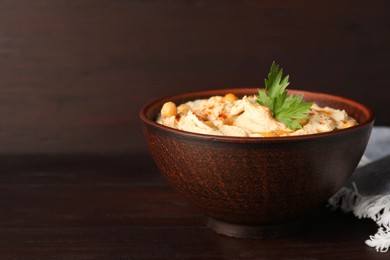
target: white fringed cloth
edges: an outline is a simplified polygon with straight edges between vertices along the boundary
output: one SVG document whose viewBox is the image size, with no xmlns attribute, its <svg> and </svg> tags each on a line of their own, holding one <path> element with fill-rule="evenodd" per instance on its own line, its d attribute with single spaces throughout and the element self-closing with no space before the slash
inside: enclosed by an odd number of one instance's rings
<svg viewBox="0 0 390 260">
<path fill-rule="evenodd" d="M 352 212 L 357 218 L 369 218 L 375 221 L 378 226 L 378 230 L 376 234 L 370 236 L 366 241 L 367 245 L 373 247 L 379 252 L 388 252 L 390 245 L 390 127 L 374 127 L 367 148 L 357 169 L 346 185 L 344 186 L 332 197 L 328 200 L 329 206 L 333 209 L 339 209 L 344 212 Z"/>
</svg>

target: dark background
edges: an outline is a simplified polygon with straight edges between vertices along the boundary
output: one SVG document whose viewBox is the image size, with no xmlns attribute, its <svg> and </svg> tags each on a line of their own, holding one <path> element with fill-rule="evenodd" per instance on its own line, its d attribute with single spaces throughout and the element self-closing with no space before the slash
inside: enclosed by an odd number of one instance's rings
<svg viewBox="0 0 390 260">
<path fill-rule="evenodd" d="M 179 1 L 147 0 L 142 1 L 100 0 L 69 1 L 63 0 L 42 1 L 10 0 L 0 2 L 0 154 L 57 154 L 142 152 L 146 150 L 141 131 L 138 113 L 142 106 L 158 97 L 182 92 L 216 88 L 245 87 L 262 87 L 264 79 L 273 60 L 277 61 L 291 77 L 291 88 L 327 92 L 356 99 L 372 107 L 376 114 L 376 125 L 390 125 L 389 106 L 389 18 L 390 2 L 385 0 L 358 1 L 354 0 L 340 1 L 209 1 L 183 0 Z"/>
</svg>

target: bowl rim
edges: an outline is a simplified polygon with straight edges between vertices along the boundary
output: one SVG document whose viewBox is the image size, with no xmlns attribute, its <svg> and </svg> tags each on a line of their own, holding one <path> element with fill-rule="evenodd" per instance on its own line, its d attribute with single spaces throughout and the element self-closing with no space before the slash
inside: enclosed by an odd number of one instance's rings
<svg viewBox="0 0 390 260">
<path fill-rule="evenodd" d="M 227 142 L 252 143 L 263 143 L 286 142 L 299 142 L 307 140 L 319 139 L 348 134 L 351 132 L 358 131 L 362 129 L 373 125 L 375 118 L 373 110 L 367 106 L 353 99 L 348 98 L 332 94 L 296 89 L 289 89 L 288 92 L 295 95 L 303 95 L 308 94 L 335 100 L 344 103 L 349 103 L 368 114 L 368 119 L 363 122 L 359 122 L 359 124 L 351 127 L 335 131 L 319 133 L 294 136 L 266 137 L 250 137 L 228 136 L 205 134 L 185 131 L 173 128 L 160 124 L 155 121 L 148 118 L 147 113 L 149 109 L 159 103 L 166 102 L 183 98 L 190 101 L 190 97 L 204 96 L 205 98 L 209 96 L 220 95 L 237 92 L 242 93 L 248 93 L 245 95 L 251 95 L 256 93 L 259 88 L 228 88 L 226 89 L 214 89 L 186 92 L 165 96 L 150 102 L 142 107 L 139 113 L 141 120 L 145 123 L 168 133 L 176 135 L 204 140 Z"/>
</svg>

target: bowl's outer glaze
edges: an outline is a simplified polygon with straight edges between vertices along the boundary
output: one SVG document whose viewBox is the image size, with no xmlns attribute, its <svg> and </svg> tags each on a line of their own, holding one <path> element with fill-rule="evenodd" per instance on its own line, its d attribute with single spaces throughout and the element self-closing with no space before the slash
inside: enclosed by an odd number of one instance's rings
<svg viewBox="0 0 390 260">
<path fill-rule="evenodd" d="M 367 145 L 374 119 L 370 109 L 352 100 L 328 95 L 301 91 L 289 91 L 294 94 L 303 94 L 306 100 L 313 100 L 322 106 L 328 106 L 345 110 L 359 121 L 359 126 L 335 132 L 295 137 L 257 138 L 223 137 L 189 133 L 165 127 L 154 122 L 162 104 L 169 100 L 179 104 L 186 101 L 232 92 L 241 97 L 245 94 L 254 94 L 258 89 L 231 89 L 192 93 L 165 98 L 150 104 L 142 109 L 141 116 L 145 138 L 149 149 L 160 170 L 175 189 L 194 205 L 211 217 L 230 222 L 252 225 L 269 225 L 292 221 L 306 215 L 312 210 L 321 205 L 342 186 L 354 171 Z"/>
</svg>

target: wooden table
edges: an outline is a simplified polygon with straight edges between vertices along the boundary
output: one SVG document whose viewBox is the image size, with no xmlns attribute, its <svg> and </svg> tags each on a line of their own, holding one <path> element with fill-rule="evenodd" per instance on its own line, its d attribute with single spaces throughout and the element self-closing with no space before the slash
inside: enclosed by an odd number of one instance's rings
<svg viewBox="0 0 390 260">
<path fill-rule="evenodd" d="M 350 215 L 330 211 L 324 206 L 307 219 L 301 232 L 290 237 L 278 239 L 264 240 L 234 239 L 216 234 L 204 225 L 202 214 L 195 208 L 186 203 L 167 183 L 160 174 L 148 154 L 88 155 L 71 155 L 65 156 L 38 156 L 34 155 L 1 157 L 3 168 L 0 177 L 0 259 L 127 259 L 150 258 L 170 259 L 178 258 L 283 259 L 388 259 L 389 254 L 381 254 L 364 244 L 365 239 L 376 231 L 376 225 L 371 220 L 359 220 Z"/>
<path fill-rule="evenodd" d="M 364 245 L 364 241 L 376 231 L 376 224 L 322 208 L 310 217 L 301 233 L 288 238 L 269 240 L 238 240 L 217 235 L 205 226 L 200 212 L 185 202 L 163 179 L 147 153 L 139 122 L 138 112 L 146 103 L 166 95 L 216 88 L 261 87 L 272 60 L 278 61 L 291 77 L 292 88 L 336 94 L 360 101 L 375 109 L 377 125 L 390 125 L 388 76 L 390 55 L 388 26 L 390 18 L 388 14 L 390 2 L 386 0 L 359 1 L 347 0 L 336 3 L 328 1 L 268 1 L 140 0 L 134 1 L 112 0 L 55 1 L 39 0 L 0 1 L 0 259 L 54 259 L 209 258 L 313 259 L 322 258 L 347 259 L 385 259 L 390 257 Z"/>
</svg>

